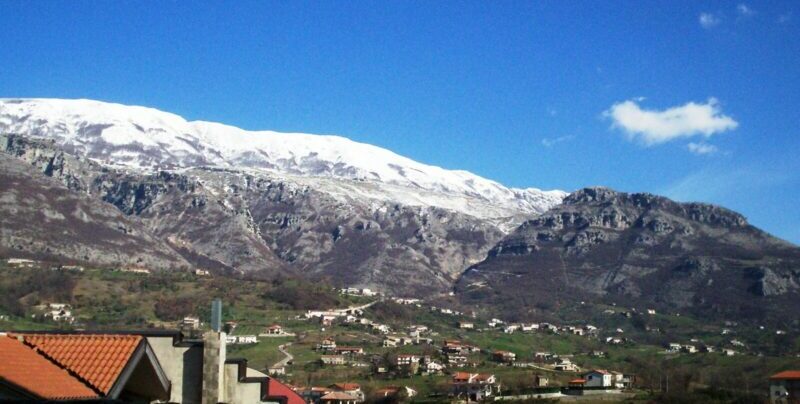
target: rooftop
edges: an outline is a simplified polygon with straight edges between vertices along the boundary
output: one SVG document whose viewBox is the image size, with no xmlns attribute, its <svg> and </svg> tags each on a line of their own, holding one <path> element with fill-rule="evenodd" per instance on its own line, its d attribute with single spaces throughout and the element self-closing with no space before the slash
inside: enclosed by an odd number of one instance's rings
<svg viewBox="0 0 800 404">
<path fill-rule="evenodd" d="M 775 380 L 800 380 L 800 370 L 786 370 L 771 376 L 770 379 Z"/>
<path fill-rule="evenodd" d="M 130 360 L 132 355 L 144 338 L 139 335 L 90 335 L 26 334 L 16 334 L 15 336 L 21 337 L 24 343 L 36 349 L 58 365 L 76 374 L 97 390 L 105 394 L 109 392 L 125 367 Z"/>
<path fill-rule="evenodd" d="M 68 372 L 16 338 L 9 336 L 1 336 L 0 341 L 0 379 L 8 382 L 25 390 L 25 392 L 38 398 L 52 400 L 66 400 L 91 399 L 100 398 L 99 394 Z"/>
</svg>

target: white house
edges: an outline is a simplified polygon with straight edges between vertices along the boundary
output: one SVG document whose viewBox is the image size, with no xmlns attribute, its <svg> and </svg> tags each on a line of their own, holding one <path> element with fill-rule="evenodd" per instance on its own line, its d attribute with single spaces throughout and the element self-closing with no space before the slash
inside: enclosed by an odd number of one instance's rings
<svg viewBox="0 0 800 404">
<path fill-rule="evenodd" d="M 575 372 L 579 370 L 578 366 L 571 362 L 569 359 L 565 358 L 561 358 L 558 363 L 555 364 L 554 369 L 558 371 L 568 371 Z"/>
<path fill-rule="evenodd" d="M 318 350 L 325 351 L 331 351 L 335 350 L 337 346 L 336 341 L 332 338 L 330 337 L 325 339 L 320 343 L 316 345 L 316 349 Z"/>
<path fill-rule="evenodd" d="M 504 324 L 504 321 L 501 320 L 496 318 L 492 318 L 488 323 L 489 326 L 492 327 L 497 327 Z"/>
<path fill-rule="evenodd" d="M 200 328 L 200 319 L 197 317 L 188 316 L 190 317 L 184 317 L 182 321 L 181 322 L 181 327 L 193 330 L 196 330 Z"/>
<path fill-rule="evenodd" d="M 252 335 L 241 335 L 243 336 L 238 336 L 237 340 L 238 344 L 253 344 L 258 342 L 257 337 L 258 336 Z"/>
<path fill-rule="evenodd" d="M 613 377 L 612 373 L 605 370 L 593 370 L 582 375 L 582 377 L 585 381 L 585 387 L 613 387 Z"/>
<path fill-rule="evenodd" d="M 345 357 L 341 355 L 321 355 L 320 360 L 323 364 L 330 365 L 343 365 L 347 362 L 346 361 Z"/>
<path fill-rule="evenodd" d="M 464 398 L 468 401 L 482 401 L 499 392 L 495 376 L 490 374 L 475 374 L 463 372 L 456 372 L 453 377 L 451 386 L 454 396 Z"/>
<path fill-rule="evenodd" d="M 440 373 L 445 369 L 445 365 L 439 363 L 435 361 L 428 361 L 424 366 L 424 371 L 429 374 L 436 374 Z"/>
<path fill-rule="evenodd" d="M 411 354 L 401 354 L 396 356 L 396 363 L 398 366 L 409 365 L 418 363 L 422 360 L 422 356 Z"/>
</svg>

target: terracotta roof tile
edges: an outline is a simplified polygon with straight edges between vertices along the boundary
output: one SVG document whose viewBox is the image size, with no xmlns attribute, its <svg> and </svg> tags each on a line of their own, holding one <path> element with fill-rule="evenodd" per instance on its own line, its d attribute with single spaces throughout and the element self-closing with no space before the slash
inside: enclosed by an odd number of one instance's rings
<svg viewBox="0 0 800 404">
<path fill-rule="evenodd" d="M 358 390 L 361 388 L 359 384 L 355 383 L 336 383 L 328 387 L 342 391 L 349 391 Z"/>
<path fill-rule="evenodd" d="M 53 400 L 66 399 L 86 399 L 99 398 L 98 394 L 78 379 L 69 374 L 67 370 L 61 368 L 43 356 L 39 355 L 32 349 L 11 336 L 0 337 L 0 378 L 14 385 L 24 389 L 40 398 Z"/>
<path fill-rule="evenodd" d="M 800 380 L 800 370 L 789 370 L 781 372 L 771 376 L 770 379 L 777 380 Z"/>
<path fill-rule="evenodd" d="M 298 393 L 290 388 L 290 386 L 284 384 L 274 379 L 270 378 L 268 382 L 267 391 L 268 389 L 268 396 L 286 397 L 286 404 L 305 404 L 306 402 Z"/>
<path fill-rule="evenodd" d="M 24 342 L 39 350 L 45 355 L 63 367 L 73 372 L 97 389 L 105 394 L 109 392 L 124 368 L 130 360 L 132 355 L 144 338 L 139 335 L 103 335 L 81 334 L 77 335 L 41 334 L 23 334 Z"/>
</svg>

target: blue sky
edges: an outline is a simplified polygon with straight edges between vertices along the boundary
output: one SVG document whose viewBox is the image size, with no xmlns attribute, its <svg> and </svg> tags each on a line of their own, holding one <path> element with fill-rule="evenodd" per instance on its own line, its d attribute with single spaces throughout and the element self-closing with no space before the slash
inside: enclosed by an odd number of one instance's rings
<svg viewBox="0 0 800 404">
<path fill-rule="evenodd" d="M 0 97 L 88 98 L 156 107 L 192 119 L 217 121 L 248 128 L 340 135 L 381 146 L 426 163 L 464 169 L 512 186 L 569 189 L 601 184 L 625 191 L 650 191 L 678 199 L 718 203 L 743 213 L 754 224 L 797 244 L 800 239 L 800 2 L 559 2 L 442 2 L 418 1 L 366 2 L 154 2 L 8 1 L 0 2 Z"/>
</svg>

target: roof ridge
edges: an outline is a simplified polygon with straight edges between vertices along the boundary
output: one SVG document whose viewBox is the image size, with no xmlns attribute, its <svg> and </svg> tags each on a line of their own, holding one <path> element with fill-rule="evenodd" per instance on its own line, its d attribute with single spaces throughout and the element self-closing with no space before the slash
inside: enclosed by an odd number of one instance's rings
<svg viewBox="0 0 800 404">
<path fill-rule="evenodd" d="M 21 338 L 20 342 L 25 346 L 29 347 L 33 352 L 41 356 L 46 359 L 52 363 L 56 366 L 66 371 L 69 375 L 73 377 L 80 382 L 85 385 L 101 397 L 105 397 L 105 394 L 86 380 L 76 372 L 70 369 L 44 352 L 40 349 L 31 343 L 27 342 L 24 335 L 19 335 Z"/>
</svg>

